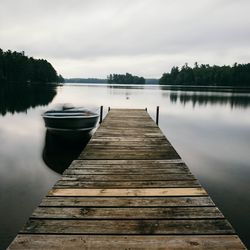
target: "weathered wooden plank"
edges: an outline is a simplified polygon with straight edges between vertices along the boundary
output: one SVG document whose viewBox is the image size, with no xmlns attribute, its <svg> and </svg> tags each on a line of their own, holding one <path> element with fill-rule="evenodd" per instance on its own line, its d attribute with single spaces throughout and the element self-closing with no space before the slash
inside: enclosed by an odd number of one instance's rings
<svg viewBox="0 0 250 250">
<path fill-rule="evenodd" d="M 176 155 L 176 152 L 172 149 L 171 148 L 167 149 L 168 148 L 156 150 L 153 151 L 149 149 L 142 149 L 134 151 L 127 149 L 111 149 L 107 148 L 99 149 L 98 151 L 90 148 L 84 151 L 83 155 L 104 155 L 111 154 L 109 155 L 125 154 L 133 156 L 139 155 L 143 155 L 147 154 L 153 157 L 156 156 L 163 156 L 161 155 L 168 157 L 168 155 Z"/>
<path fill-rule="evenodd" d="M 196 196 L 207 195 L 207 192 L 202 188 L 147 188 L 139 189 L 141 188 L 133 189 L 80 189 L 76 189 L 70 188 L 72 189 L 51 189 L 48 194 L 50 196 Z"/>
<path fill-rule="evenodd" d="M 97 151 L 98 149 L 98 152 L 106 151 L 110 152 L 119 151 L 125 152 L 123 151 L 132 151 L 136 150 L 136 152 L 149 152 L 147 151 L 152 152 L 152 150 L 155 152 L 165 152 L 171 150 L 172 150 L 172 148 L 171 146 L 161 145 L 156 148 L 156 146 L 123 146 L 119 145 L 115 146 L 107 145 L 93 145 L 89 144 L 85 149 L 85 153 L 87 151 Z"/>
<path fill-rule="evenodd" d="M 145 119 L 149 119 L 149 117 L 144 112 L 144 114 L 140 112 L 136 112 L 132 113 L 125 113 L 117 114 L 119 113 L 110 114 L 112 113 L 107 114 L 106 119 L 104 119 L 108 121 L 115 119 L 121 120 L 125 118 L 132 120 L 133 121 L 139 120 L 138 119 L 140 118 Z"/>
<path fill-rule="evenodd" d="M 207 219 L 224 218 L 218 208 L 214 207 L 184 207 L 166 208 L 162 207 L 158 208 L 146 208 L 142 207 L 136 208 L 105 208 L 83 207 L 79 208 L 41 207 L 37 207 L 34 211 L 30 218 L 33 219 Z"/>
<path fill-rule="evenodd" d="M 99 130 L 99 129 L 95 132 L 94 137 L 96 137 L 99 135 L 105 135 L 105 134 L 113 136 L 115 135 L 127 137 L 128 136 L 136 134 L 139 136 L 137 137 L 154 137 L 158 138 L 159 137 L 164 139 L 165 137 L 163 133 L 162 133 L 159 128 L 158 130 L 154 128 L 150 129 L 146 129 L 146 127 L 143 132 L 143 129 L 141 129 L 135 130 L 137 129 L 104 129 L 104 128 Z"/>
<path fill-rule="evenodd" d="M 123 118 L 127 118 L 133 121 L 138 120 L 138 118 L 147 119 L 151 119 L 147 116 L 148 115 L 144 113 L 144 114 L 140 112 L 127 113 L 123 112 L 125 113 L 119 113 L 121 114 L 116 113 L 112 114 L 112 113 L 107 114 L 106 118 L 108 119 L 105 119 L 109 122 L 111 120 L 113 120 L 113 118 L 120 120 L 125 119 Z"/>
<path fill-rule="evenodd" d="M 108 132 L 96 132 L 93 137 L 95 138 L 102 137 L 109 137 L 113 138 L 117 137 L 118 138 L 127 137 L 132 137 L 141 139 L 148 138 L 156 139 L 160 139 L 164 140 L 165 136 L 161 133 L 154 132 L 156 133 L 150 132 L 141 134 L 139 133 L 134 132 L 132 133 L 128 133 L 125 131 L 118 132 L 116 133 L 112 131 Z"/>
<path fill-rule="evenodd" d="M 145 135 L 149 134 L 152 135 L 157 134 L 155 135 L 160 135 L 164 136 L 163 134 L 159 132 L 159 128 L 155 127 L 154 129 L 153 127 L 147 128 L 130 128 L 128 127 L 123 129 L 119 128 L 115 129 L 115 128 L 110 129 L 106 129 L 102 127 L 101 129 L 98 129 L 97 134 L 100 133 L 104 134 L 105 133 L 114 135 L 119 134 L 117 135 L 123 134 L 127 135 L 134 134 Z"/>
<path fill-rule="evenodd" d="M 97 159 L 95 158 L 104 159 L 173 159 L 178 158 L 178 154 L 177 153 L 173 151 L 162 152 L 135 152 L 127 151 L 122 153 L 122 152 L 117 151 L 112 153 L 110 152 L 102 152 L 104 153 L 99 152 L 87 153 L 89 152 L 84 152 L 80 155 L 78 159 Z"/>
<path fill-rule="evenodd" d="M 120 115 L 124 116 L 125 115 L 129 115 L 134 113 L 137 114 L 137 113 L 142 115 L 147 114 L 147 111 L 144 109 L 129 109 L 123 108 L 125 109 L 121 108 L 114 108 L 116 109 L 111 109 L 108 114 L 108 115 L 112 115 L 115 114 L 116 116 Z"/>
<path fill-rule="evenodd" d="M 122 122 L 118 123 L 117 122 L 112 124 L 117 124 L 118 126 L 111 127 L 110 124 L 110 123 L 105 125 L 105 124 L 98 128 L 98 132 L 106 132 L 104 131 L 112 132 L 116 131 L 117 132 L 123 130 L 129 131 L 133 132 L 136 131 L 140 133 L 144 133 L 146 131 L 153 132 L 162 133 L 158 126 L 157 126 L 152 122 L 145 122 L 145 120 L 143 124 L 140 120 L 140 123 L 133 123 L 135 124 L 132 126 L 127 125 L 129 126 L 123 125 L 127 123 L 123 120 Z M 137 127 L 138 124 L 141 124 L 141 128 Z M 151 125 L 150 127 L 146 127 L 145 124 Z M 128 120 L 127 124 L 133 124 L 129 121 Z"/>
<path fill-rule="evenodd" d="M 161 143 L 166 142 L 166 138 L 162 137 L 157 138 L 147 137 L 142 137 L 126 136 L 119 136 L 113 137 L 109 136 L 95 137 L 95 134 L 90 141 L 120 141 L 127 142 L 125 141 L 134 142 L 142 142 L 149 143 L 154 142 Z"/>
<path fill-rule="evenodd" d="M 110 117 L 108 118 L 113 120 L 107 120 L 102 123 L 102 127 L 103 126 L 106 128 L 112 128 L 112 127 L 116 128 L 120 126 L 121 128 L 126 127 L 127 124 L 129 128 L 130 127 L 141 127 L 143 128 L 148 126 L 149 127 L 156 127 L 156 125 L 154 121 L 150 120 L 150 118 L 146 118 L 141 116 L 139 117 L 135 117 L 132 119 L 131 119 L 132 117 L 127 117 L 126 120 L 124 118 L 120 117 L 119 118 L 114 116 L 112 117 Z"/>
<path fill-rule="evenodd" d="M 235 233 L 230 224 L 224 219 L 210 219 L 202 220 L 204 219 L 186 220 L 116 220 L 93 220 L 95 219 L 87 220 L 63 220 L 59 219 L 55 220 L 39 219 L 30 219 L 21 231 L 21 233 L 31 233 L 35 234 L 37 233 L 42 234 L 46 233 L 51 234 L 118 234 L 134 235 L 136 234 L 147 235 L 158 234 L 162 235 L 175 234 L 199 234 L 233 234 Z"/>
<path fill-rule="evenodd" d="M 78 168 L 76 169 L 70 168 L 66 170 L 65 170 L 64 174 L 66 175 L 70 175 L 74 174 L 75 175 L 91 175 L 95 174 L 104 175 L 110 174 L 117 175 L 126 175 L 130 174 L 145 175 L 158 175 L 162 174 L 162 176 L 169 174 L 187 174 L 187 178 L 190 176 L 188 170 L 184 168 L 185 169 L 178 169 L 180 168 L 172 169 L 156 169 L 158 168 L 150 169 L 147 168 L 143 169 L 139 169 L 133 168 L 129 169 L 123 168 L 125 169 L 103 168 Z M 139 177 L 138 175 L 138 180 L 141 180 L 139 179 L 144 177 L 143 176 Z"/>
<path fill-rule="evenodd" d="M 160 156 L 164 156 L 168 159 L 169 155 L 173 156 L 172 155 L 176 156 L 176 152 L 171 149 L 160 149 L 152 151 L 153 150 L 147 149 L 134 150 L 124 149 L 118 149 L 120 148 L 114 149 L 110 149 L 107 147 L 108 148 L 104 148 L 96 150 L 91 148 L 86 149 L 82 155 L 87 155 L 85 156 L 94 155 L 111 155 L 111 156 L 119 154 L 122 155 L 128 155 L 136 157 L 138 155 L 142 156 L 149 155 L 153 157 Z"/>
<path fill-rule="evenodd" d="M 131 149 L 128 147 L 124 148 L 120 147 L 115 148 L 109 147 L 101 147 L 98 149 L 97 149 L 89 147 L 84 150 L 84 151 L 86 155 L 89 154 L 123 154 L 136 155 L 136 153 L 141 155 L 142 154 L 147 154 L 154 155 L 161 154 L 159 155 L 166 154 L 171 154 L 175 153 L 171 147 L 167 148 L 159 148 L 155 150 L 151 151 L 153 150 L 149 148 L 141 148 L 137 150 L 136 149 L 136 148 Z"/>
<path fill-rule="evenodd" d="M 112 128 L 116 129 L 123 128 L 127 129 L 132 128 L 138 129 L 139 128 L 145 129 L 152 128 L 154 129 L 157 128 L 156 124 L 149 118 L 144 118 L 142 117 L 133 119 L 133 121 L 132 122 L 129 116 L 127 119 L 127 121 L 124 121 L 124 118 L 111 118 L 111 117 L 109 118 L 113 120 L 111 121 L 107 121 L 102 123 L 104 124 L 99 128 L 103 129 L 112 130 Z M 158 131 L 161 131 L 159 128 Z"/>
<path fill-rule="evenodd" d="M 54 197 L 44 197 L 40 205 L 41 206 L 53 206 L 82 207 L 173 207 L 180 206 L 184 207 L 193 206 L 191 207 L 198 206 L 214 206 L 214 204 L 210 197 L 206 196 L 196 197 L 58 197 L 54 196 Z"/>
<path fill-rule="evenodd" d="M 149 124 L 153 126 L 156 126 L 155 122 L 149 118 L 146 118 L 142 116 L 138 117 L 127 117 L 127 119 L 124 119 L 124 117 L 120 117 L 112 116 L 112 117 L 110 116 L 109 118 L 105 120 L 102 124 L 106 127 L 107 127 L 111 124 L 114 124 L 115 128 L 117 125 L 121 125 L 119 126 L 123 127 L 127 124 L 137 125 L 137 124 L 142 126 L 145 122 L 146 125 Z"/>
<path fill-rule="evenodd" d="M 154 250 L 152 249 L 173 250 L 179 249 L 186 250 L 200 249 L 215 250 L 241 250 L 246 249 L 240 240 L 236 235 L 216 235 L 208 236 L 210 235 L 200 236 L 158 236 L 123 236 L 79 235 L 18 235 L 14 242 L 9 248 L 10 250 L 14 250 L 18 249 L 23 250 L 38 249 L 42 249 L 46 250 L 51 249 L 59 250 L 64 249 L 101 249 L 105 250 L 126 249 L 143 249 Z"/>
<path fill-rule="evenodd" d="M 177 159 L 170 159 L 156 160 L 158 159 L 152 160 L 153 159 L 145 160 L 105 160 L 96 159 L 94 160 L 76 160 L 71 163 L 74 164 L 85 164 L 89 165 L 94 164 L 104 165 L 106 164 L 111 165 L 115 164 L 116 165 L 140 165 L 138 166 L 149 164 L 156 164 L 160 165 L 165 164 L 163 165 L 174 164 L 184 164 L 183 160 L 179 158 Z"/>
<path fill-rule="evenodd" d="M 130 113 L 125 113 L 117 114 L 119 113 L 113 114 L 109 113 L 106 118 L 108 118 L 105 120 L 109 121 L 114 119 L 113 118 L 120 120 L 124 119 L 125 118 L 129 119 L 133 121 L 135 121 L 139 119 L 140 118 L 145 119 L 145 120 L 150 118 L 144 113 L 144 114 L 140 112 L 134 112 L 132 113 L 128 112 Z"/>
<path fill-rule="evenodd" d="M 199 181 L 195 180 L 177 180 L 175 181 L 59 181 L 55 184 L 54 188 L 93 188 L 106 189 L 121 188 L 125 189 L 132 188 L 193 188 L 200 187 Z"/>
<path fill-rule="evenodd" d="M 138 181 L 145 180 L 149 181 L 154 180 L 173 181 L 180 180 L 196 180 L 194 176 L 191 174 L 164 174 L 158 173 L 160 174 L 154 174 L 154 172 L 151 174 L 142 174 L 143 172 L 139 174 L 130 174 L 130 171 L 128 171 L 128 174 L 117 174 L 119 175 L 113 174 L 105 174 L 107 175 L 100 174 L 90 175 L 92 174 L 82 175 L 73 175 L 75 176 L 69 175 L 63 175 L 60 181 L 122 181 L 129 180 Z"/>
<path fill-rule="evenodd" d="M 116 164 L 108 165 L 109 164 L 103 165 L 98 164 L 96 165 L 92 164 L 88 165 L 72 165 L 67 169 L 70 170 L 85 170 L 89 169 L 96 170 L 106 170 L 110 171 L 115 170 L 119 171 L 120 170 L 127 171 L 127 173 L 130 171 L 136 171 L 140 173 L 140 174 L 144 173 L 144 170 L 148 170 L 148 171 L 152 170 L 164 171 L 161 173 L 166 174 L 164 170 L 169 172 L 166 173 L 173 174 L 190 174 L 190 170 L 185 165 L 179 166 L 173 166 L 172 168 L 168 166 L 161 165 L 161 166 L 146 164 L 148 165 L 114 165 Z"/>
<path fill-rule="evenodd" d="M 148 148 L 155 149 L 158 145 L 159 147 L 159 142 L 152 142 L 148 143 L 142 142 L 136 141 L 138 142 L 130 141 L 99 141 L 95 140 L 97 141 L 91 141 L 88 145 L 88 146 L 92 146 L 96 148 L 103 147 L 117 147 L 115 146 L 122 147 L 130 147 L 136 149 L 141 148 L 145 148 L 150 149 Z M 160 147 L 164 147 L 165 144 L 167 146 L 170 145 L 165 142 L 161 142 L 160 145 Z"/>
<path fill-rule="evenodd" d="M 186 165 L 182 164 L 177 165 L 172 165 L 172 167 L 169 165 L 150 164 L 140 165 L 141 164 L 136 165 L 114 164 L 74 164 L 74 161 L 68 169 L 72 170 L 76 170 L 93 169 L 99 170 L 103 169 L 104 170 L 123 170 L 132 171 L 132 170 L 136 171 L 136 170 L 144 173 L 144 170 L 159 170 L 159 171 L 163 170 L 170 171 L 167 173 L 172 173 L 176 174 L 181 173 L 185 173 L 189 174 L 190 172 L 189 168 Z"/>
</svg>

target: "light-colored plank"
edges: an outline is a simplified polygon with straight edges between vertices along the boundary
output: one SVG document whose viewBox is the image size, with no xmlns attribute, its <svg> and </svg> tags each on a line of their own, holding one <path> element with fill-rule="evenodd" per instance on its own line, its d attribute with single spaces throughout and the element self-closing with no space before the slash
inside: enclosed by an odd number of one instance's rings
<svg viewBox="0 0 250 250">
<path fill-rule="evenodd" d="M 216 235 L 208 236 L 210 235 L 200 236 L 154 236 L 116 236 L 80 235 L 18 235 L 16 239 L 10 247 L 9 250 L 14 250 L 18 249 L 22 250 L 41 249 L 47 250 L 52 249 L 59 250 L 86 249 L 97 250 L 134 249 L 144 249 L 153 250 L 157 249 L 166 250 L 177 250 L 175 249 L 184 250 L 202 249 L 211 250 L 242 250 L 246 249 L 238 237 L 234 235 Z"/>
<path fill-rule="evenodd" d="M 76 189 L 70 188 L 72 189 L 53 189 L 47 194 L 50 196 L 194 196 L 207 195 L 207 192 L 202 188 L 160 188 L 128 189 Z"/>
</svg>

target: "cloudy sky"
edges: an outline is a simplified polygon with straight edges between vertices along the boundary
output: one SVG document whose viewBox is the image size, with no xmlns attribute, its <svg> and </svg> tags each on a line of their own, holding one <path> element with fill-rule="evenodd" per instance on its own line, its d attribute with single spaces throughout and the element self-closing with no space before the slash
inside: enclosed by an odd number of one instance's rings
<svg viewBox="0 0 250 250">
<path fill-rule="evenodd" d="M 105 77 L 110 73 L 123 73 L 128 72 L 146 77 L 160 77 L 162 73 L 170 70 L 173 65 L 181 66 L 186 62 L 192 65 L 196 62 L 222 65 L 236 62 L 243 63 L 250 63 L 250 0 L 102 0 L 0 0 L 0 48 L 21 51 L 25 51 L 26 55 L 38 58 L 44 58 L 51 62 L 58 72 L 65 77 Z"/>
</svg>

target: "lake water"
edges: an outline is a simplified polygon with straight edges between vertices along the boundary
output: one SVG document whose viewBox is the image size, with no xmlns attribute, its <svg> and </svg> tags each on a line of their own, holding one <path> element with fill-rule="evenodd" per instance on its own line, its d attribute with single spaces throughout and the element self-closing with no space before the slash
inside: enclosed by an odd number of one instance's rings
<svg viewBox="0 0 250 250">
<path fill-rule="evenodd" d="M 239 90 L 219 88 L 176 88 L 153 86 L 117 86 L 95 85 L 72 85 L 68 84 L 64 86 L 43 86 L 0 89 L 0 230 L 0 249 L 4 249 L 8 246 L 34 209 L 58 179 L 64 168 L 68 166 L 82 149 L 83 145 L 65 145 L 59 140 L 46 132 L 41 115 L 44 111 L 58 103 L 68 102 L 95 110 L 103 105 L 106 114 L 108 108 L 147 108 L 150 115 L 155 119 L 156 106 L 160 106 L 160 128 L 170 141 L 218 206 L 234 227 L 246 245 L 250 247 L 250 129 L 250 90 Z"/>
</svg>

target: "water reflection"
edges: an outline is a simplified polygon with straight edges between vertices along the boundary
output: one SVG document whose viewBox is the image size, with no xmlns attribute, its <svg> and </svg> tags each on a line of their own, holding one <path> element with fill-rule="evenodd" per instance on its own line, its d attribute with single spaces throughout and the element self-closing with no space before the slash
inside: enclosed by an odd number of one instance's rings
<svg viewBox="0 0 250 250">
<path fill-rule="evenodd" d="M 239 87 L 221 86 L 197 86 L 189 85 L 191 86 L 185 85 L 187 86 L 181 85 L 172 85 L 174 86 L 168 85 L 159 85 L 160 89 L 162 90 L 181 91 L 187 91 L 206 92 L 220 92 L 227 93 L 225 92 L 232 93 L 250 93 L 250 87 Z"/>
<path fill-rule="evenodd" d="M 45 129 L 41 115 L 46 109 L 50 109 L 54 104 L 69 102 L 79 106 L 84 106 L 93 109 L 104 105 L 104 111 L 107 107 L 116 108 L 147 108 L 150 115 L 155 119 L 155 107 L 160 105 L 160 127 L 194 174 L 209 193 L 215 202 L 234 227 L 250 249 L 250 240 L 249 236 L 250 226 L 249 214 L 250 200 L 249 189 L 250 163 L 250 118 L 249 91 L 244 93 L 240 91 L 217 88 L 210 88 L 210 90 L 189 88 L 182 91 L 144 85 L 142 89 L 126 87 L 108 88 L 104 85 L 100 86 L 93 85 L 72 86 L 68 85 L 56 88 L 58 93 L 48 107 L 38 107 L 28 109 L 27 114 L 23 113 L 7 114 L 3 117 L 0 112 L 0 237 L 0 249 L 6 249 L 35 208 L 60 177 L 53 169 L 58 172 L 62 172 L 70 160 L 63 163 L 61 158 L 68 154 L 76 144 L 65 143 L 51 135 L 46 135 L 46 145 L 44 145 L 45 135 Z M 50 167 L 49 169 L 42 159 L 42 151 L 46 162 Z M 0 95 L 1 108 L 3 106 L 3 101 Z M 18 99 L 19 93 L 12 93 Z M 195 102 L 195 109 L 191 106 Z"/>
<path fill-rule="evenodd" d="M 173 103 L 179 102 L 185 106 L 186 104 L 191 103 L 193 107 L 198 106 L 205 106 L 209 104 L 212 105 L 228 105 L 232 108 L 238 107 L 242 108 L 246 108 L 250 106 L 250 94 L 231 93 L 211 92 L 204 92 L 206 93 L 198 92 L 179 92 L 174 91 L 166 94 L 169 95 L 170 101 Z"/>
<path fill-rule="evenodd" d="M 131 90 L 136 89 L 144 89 L 145 87 L 145 85 L 135 85 L 119 84 L 110 84 L 106 85 L 107 88 L 114 89 L 120 89 L 118 90 L 127 89 L 133 89 Z"/>
<path fill-rule="evenodd" d="M 45 139 L 45 144 L 42 155 L 44 161 L 47 166 L 54 171 L 60 174 L 62 174 L 66 168 L 70 165 L 72 161 L 78 157 L 81 152 L 85 147 L 89 141 L 91 137 L 90 133 L 79 135 L 76 137 L 69 137 L 66 135 L 53 133 L 48 130 L 47 129 Z"/>
<path fill-rule="evenodd" d="M 50 84 L 12 84 L 4 85 L 0 84 L 0 114 L 5 115 L 8 113 L 13 113 L 11 114 L 22 112 L 27 112 L 28 109 L 32 107 L 33 108 L 37 106 L 44 106 L 49 104 L 57 94 L 56 87 L 58 86 Z"/>
</svg>

